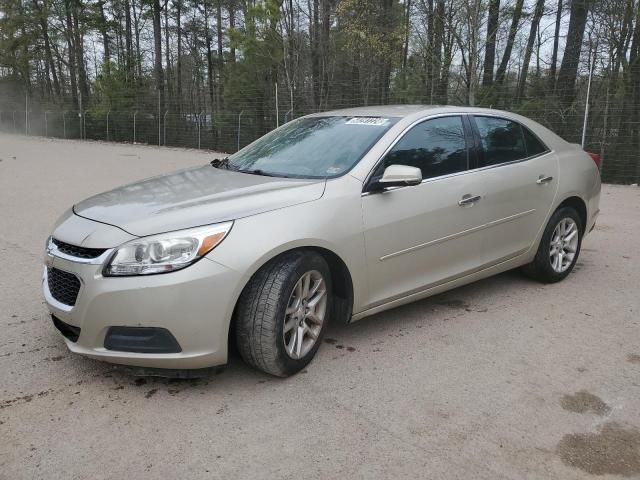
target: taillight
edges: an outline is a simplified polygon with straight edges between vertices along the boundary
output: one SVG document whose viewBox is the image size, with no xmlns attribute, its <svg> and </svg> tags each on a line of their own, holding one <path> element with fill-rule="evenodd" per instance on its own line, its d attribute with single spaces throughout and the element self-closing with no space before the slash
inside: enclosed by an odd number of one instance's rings
<svg viewBox="0 0 640 480">
<path fill-rule="evenodd" d="M 599 155 L 595 153 L 591 152 L 586 152 L 592 159 L 596 165 L 598 169 L 599 171 L 601 167 L 601 159 Z"/>
</svg>

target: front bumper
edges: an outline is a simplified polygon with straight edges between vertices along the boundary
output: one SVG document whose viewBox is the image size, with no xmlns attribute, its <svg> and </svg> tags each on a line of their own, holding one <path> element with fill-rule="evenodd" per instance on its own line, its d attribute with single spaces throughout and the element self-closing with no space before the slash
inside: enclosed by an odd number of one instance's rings
<svg viewBox="0 0 640 480">
<path fill-rule="evenodd" d="M 196 369 L 222 365 L 227 362 L 228 330 L 236 298 L 241 288 L 240 284 L 241 276 L 236 272 L 206 257 L 185 269 L 165 274 L 127 277 L 103 277 L 102 272 L 103 264 L 80 263 L 56 256 L 48 256 L 47 266 L 76 275 L 80 281 L 80 289 L 74 306 L 68 306 L 56 300 L 49 290 L 46 267 L 43 276 L 43 291 L 45 300 L 51 314 L 68 326 L 79 328 L 79 334 L 75 342 L 65 336 L 65 342 L 71 351 L 96 359 L 114 363 L 142 367 L 174 369 Z M 105 339 L 110 327 L 148 327 L 168 330 L 180 346 L 180 351 L 176 353 L 147 353 L 120 351 L 105 348 Z"/>
</svg>

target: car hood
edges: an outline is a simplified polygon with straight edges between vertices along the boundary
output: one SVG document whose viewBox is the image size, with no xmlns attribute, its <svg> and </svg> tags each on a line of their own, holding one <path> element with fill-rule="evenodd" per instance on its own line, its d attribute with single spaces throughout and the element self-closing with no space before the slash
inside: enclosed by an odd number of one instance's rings
<svg viewBox="0 0 640 480">
<path fill-rule="evenodd" d="M 118 227 L 133 235 L 143 236 L 236 219 L 315 200 L 323 195 L 325 180 L 293 179 L 261 176 L 218 169 L 207 165 L 151 178 L 117 188 L 91 197 L 75 205 L 73 210 L 79 216 Z"/>
</svg>

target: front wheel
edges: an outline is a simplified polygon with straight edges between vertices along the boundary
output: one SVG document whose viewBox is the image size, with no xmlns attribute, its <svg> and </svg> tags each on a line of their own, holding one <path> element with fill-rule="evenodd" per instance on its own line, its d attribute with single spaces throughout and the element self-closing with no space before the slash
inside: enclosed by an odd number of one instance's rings
<svg viewBox="0 0 640 480">
<path fill-rule="evenodd" d="M 542 236 L 539 247 L 534 260 L 522 269 L 528 276 L 544 283 L 553 283 L 563 280 L 572 270 L 577 261 L 581 246 L 583 227 L 581 219 L 576 210 L 570 207 L 563 207 L 555 211 L 549 221 Z"/>
<path fill-rule="evenodd" d="M 256 272 L 243 291 L 238 304 L 236 320 L 237 329 L 236 338 L 239 351 L 245 362 L 254 367 L 273 375 L 284 377 L 294 374 L 306 366 L 316 353 L 327 325 L 331 299 L 331 282 L 329 269 L 323 257 L 312 251 L 294 251 L 273 259 Z"/>
</svg>

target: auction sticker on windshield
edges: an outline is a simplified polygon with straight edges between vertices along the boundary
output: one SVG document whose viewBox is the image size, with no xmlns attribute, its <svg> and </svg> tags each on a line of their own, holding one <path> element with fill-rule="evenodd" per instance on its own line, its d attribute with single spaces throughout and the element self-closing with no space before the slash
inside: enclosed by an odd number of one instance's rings
<svg viewBox="0 0 640 480">
<path fill-rule="evenodd" d="M 388 124 L 389 120 L 388 118 L 372 117 L 356 117 L 349 120 L 344 124 L 351 125 L 363 125 L 380 126 L 384 126 Z"/>
</svg>

